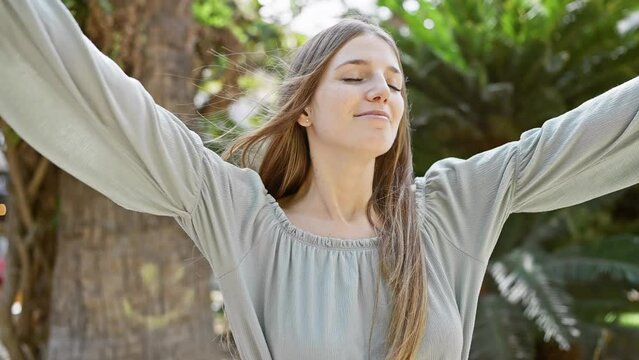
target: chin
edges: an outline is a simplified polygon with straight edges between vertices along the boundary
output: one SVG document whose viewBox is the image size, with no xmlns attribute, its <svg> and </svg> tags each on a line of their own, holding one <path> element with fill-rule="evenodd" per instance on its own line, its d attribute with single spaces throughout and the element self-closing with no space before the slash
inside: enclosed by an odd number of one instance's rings
<svg viewBox="0 0 639 360">
<path fill-rule="evenodd" d="M 368 137 L 364 138 L 361 138 L 351 144 L 350 148 L 361 153 L 365 153 L 368 156 L 375 158 L 386 153 L 390 150 L 393 145 L 395 139 L 390 139 L 387 137 Z"/>
<path fill-rule="evenodd" d="M 371 149 L 371 152 L 374 153 L 375 157 L 377 157 L 386 154 L 392 147 L 393 143 L 389 143 L 391 144 L 385 144 L 382 146 L 377 147 L 373 149 Z"/>
</svg>

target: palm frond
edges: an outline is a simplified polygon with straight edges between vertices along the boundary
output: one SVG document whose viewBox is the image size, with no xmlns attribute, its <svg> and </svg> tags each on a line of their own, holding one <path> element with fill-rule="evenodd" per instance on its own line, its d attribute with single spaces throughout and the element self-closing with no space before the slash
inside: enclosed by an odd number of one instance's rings
<svg viewBox="0 0 639 360">
<path fill-rule="evenodd" d="M 534 343 L 527 320 L 520 311 L 516 309 L 501 297 L 496 294 L 490 294 L 481 297 L 478 306 L 475 326 L 471 348 L 470 358 L 474 360 L 486 359 L 497 360 L 509 360 L 513 359 L 522 360 L 534 359 Z"/>
<path fill-rule="evenodd" d="M 518 249 L 511 253 L 502 260 L 489 265 L 489 271 L 495 281 L 502 296 L 512 304 L 521 303 L 524 307 L 524 315 L 535 322 L 544 333 L 544 340 L 554 339 L 559 344 L 560 348 L 566 350 L 570 348 L 570 338 L 578 337 L 580 333 L 576 326 L 577 322 L 570 309 L 571 299 L 565 291 L 551 282 L 541 266 L 536 261 L 532 253 L 526 250 Z"/>
<path fill-rule="evenodd" d="M 570 246 L 566 246 L 558 250 L 551 256 L 547 258 L 542 265 L 545 271 L 552 274 L 554 279 L 564 282 L 591 282 L 603 275 L 608 275 L 613 279 L 621 281 L 627 281 L 634 284 L 639 284 L 639 267 L 636 254 L 639 254 L 639 236 L 631 234 L 621 234 L 610 237 L 603 237 L 585 244 L 574 244 Z"/>
</svg>

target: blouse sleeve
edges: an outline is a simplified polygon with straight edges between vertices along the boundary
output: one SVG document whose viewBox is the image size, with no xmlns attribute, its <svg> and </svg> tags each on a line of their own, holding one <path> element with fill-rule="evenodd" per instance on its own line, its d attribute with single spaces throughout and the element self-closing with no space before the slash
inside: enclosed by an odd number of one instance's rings
<svg viewBox="0 0 639 360">
<path fill-rule="evenodd" d="M 28 143 L 58 166 L 127 209 L 159 215 L 174 216 L 185 216 L 195 204 L 202 181 L 202 164 L 204 148 L 198 135 L 192 132 L 170 112 L 157 105 L 140 83 L 127 75 L 110 59 L 99 51 L 82 33 L 72 16 L 60 1 L 38 0 L 0 0 L 0 115 Z"/>
<path fill-rule="evenodd" d="M 639 183 L 639 76 L 613 88 L 570 111 L 543 123 L 541 127 L 524 131 L 519 139 L 473 156 L 468 159 L 446 158 L 435 163 L 416 184 L 423 186 L 426 201 L 426 217 L 447 240 L 467 255 L 485 262 L 491 254 L 503 225 L 510 213 L 541 212 L 575 205 Z"/>
<path fill-rule="evenodd" d="M 222 160 L 218 155 L 204 147 L 200 138 L 170 112 L 158 105 L 138 81 L 128 76 L 110 59 L 101 53 L 82 32 L 70 13 L 59 0 L 0 0 L 0 114 L 19 135 L 39 152 L 64 170 L 127 209 L 157 215 L 174 217 L 208 259 L 216 274 L 222 274 L 234 268 L 251 247 L 253 237 L 249 232 L 264 200 L 266 191 L 257 173 L 249 169 L 241 169 Z"/>
</svg>

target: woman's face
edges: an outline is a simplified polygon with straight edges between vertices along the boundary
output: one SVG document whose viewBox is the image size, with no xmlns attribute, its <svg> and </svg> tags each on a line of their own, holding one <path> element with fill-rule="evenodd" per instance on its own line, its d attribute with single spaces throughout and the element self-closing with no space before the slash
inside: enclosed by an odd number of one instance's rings
<svg viewBox="0 0 639 360">
<path fill-rule="evenodd" d="M 390 45 L 376 35 L 364 34 L 349 40 L 335 55 L 330 61 L 310 104 L 309 124 L 304 116 L 300 117 L 299 124 L 306 126 L 312 153 L 320 149 L 345 150 L 374 158 L 385 153 L 391 148 L 396 136 L 399 123 L 404 111 L 404 101 L 399 90 L 404 86 L 403 75 L 399 71 L 399 64 L 394 52 Z M 363 113 L 376 111 L 387 115 L 365 115 Z"/>
</svg>

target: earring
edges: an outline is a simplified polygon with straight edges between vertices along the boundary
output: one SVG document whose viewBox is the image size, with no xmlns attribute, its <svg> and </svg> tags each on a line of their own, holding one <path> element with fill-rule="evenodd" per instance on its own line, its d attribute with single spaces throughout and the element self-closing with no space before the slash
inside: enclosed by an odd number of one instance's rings
<svg viewBox="0 0 639 360">
<path fill-rule="evenodd" d="M 310 112 L 310 108 L 307 113 L 307 109 L 305 109 L 301 112 L 306 116 L 308 117 L 305 120 L 305 123 L 310 124 L 310 119 L 308 118 Z"/>
</svg>

